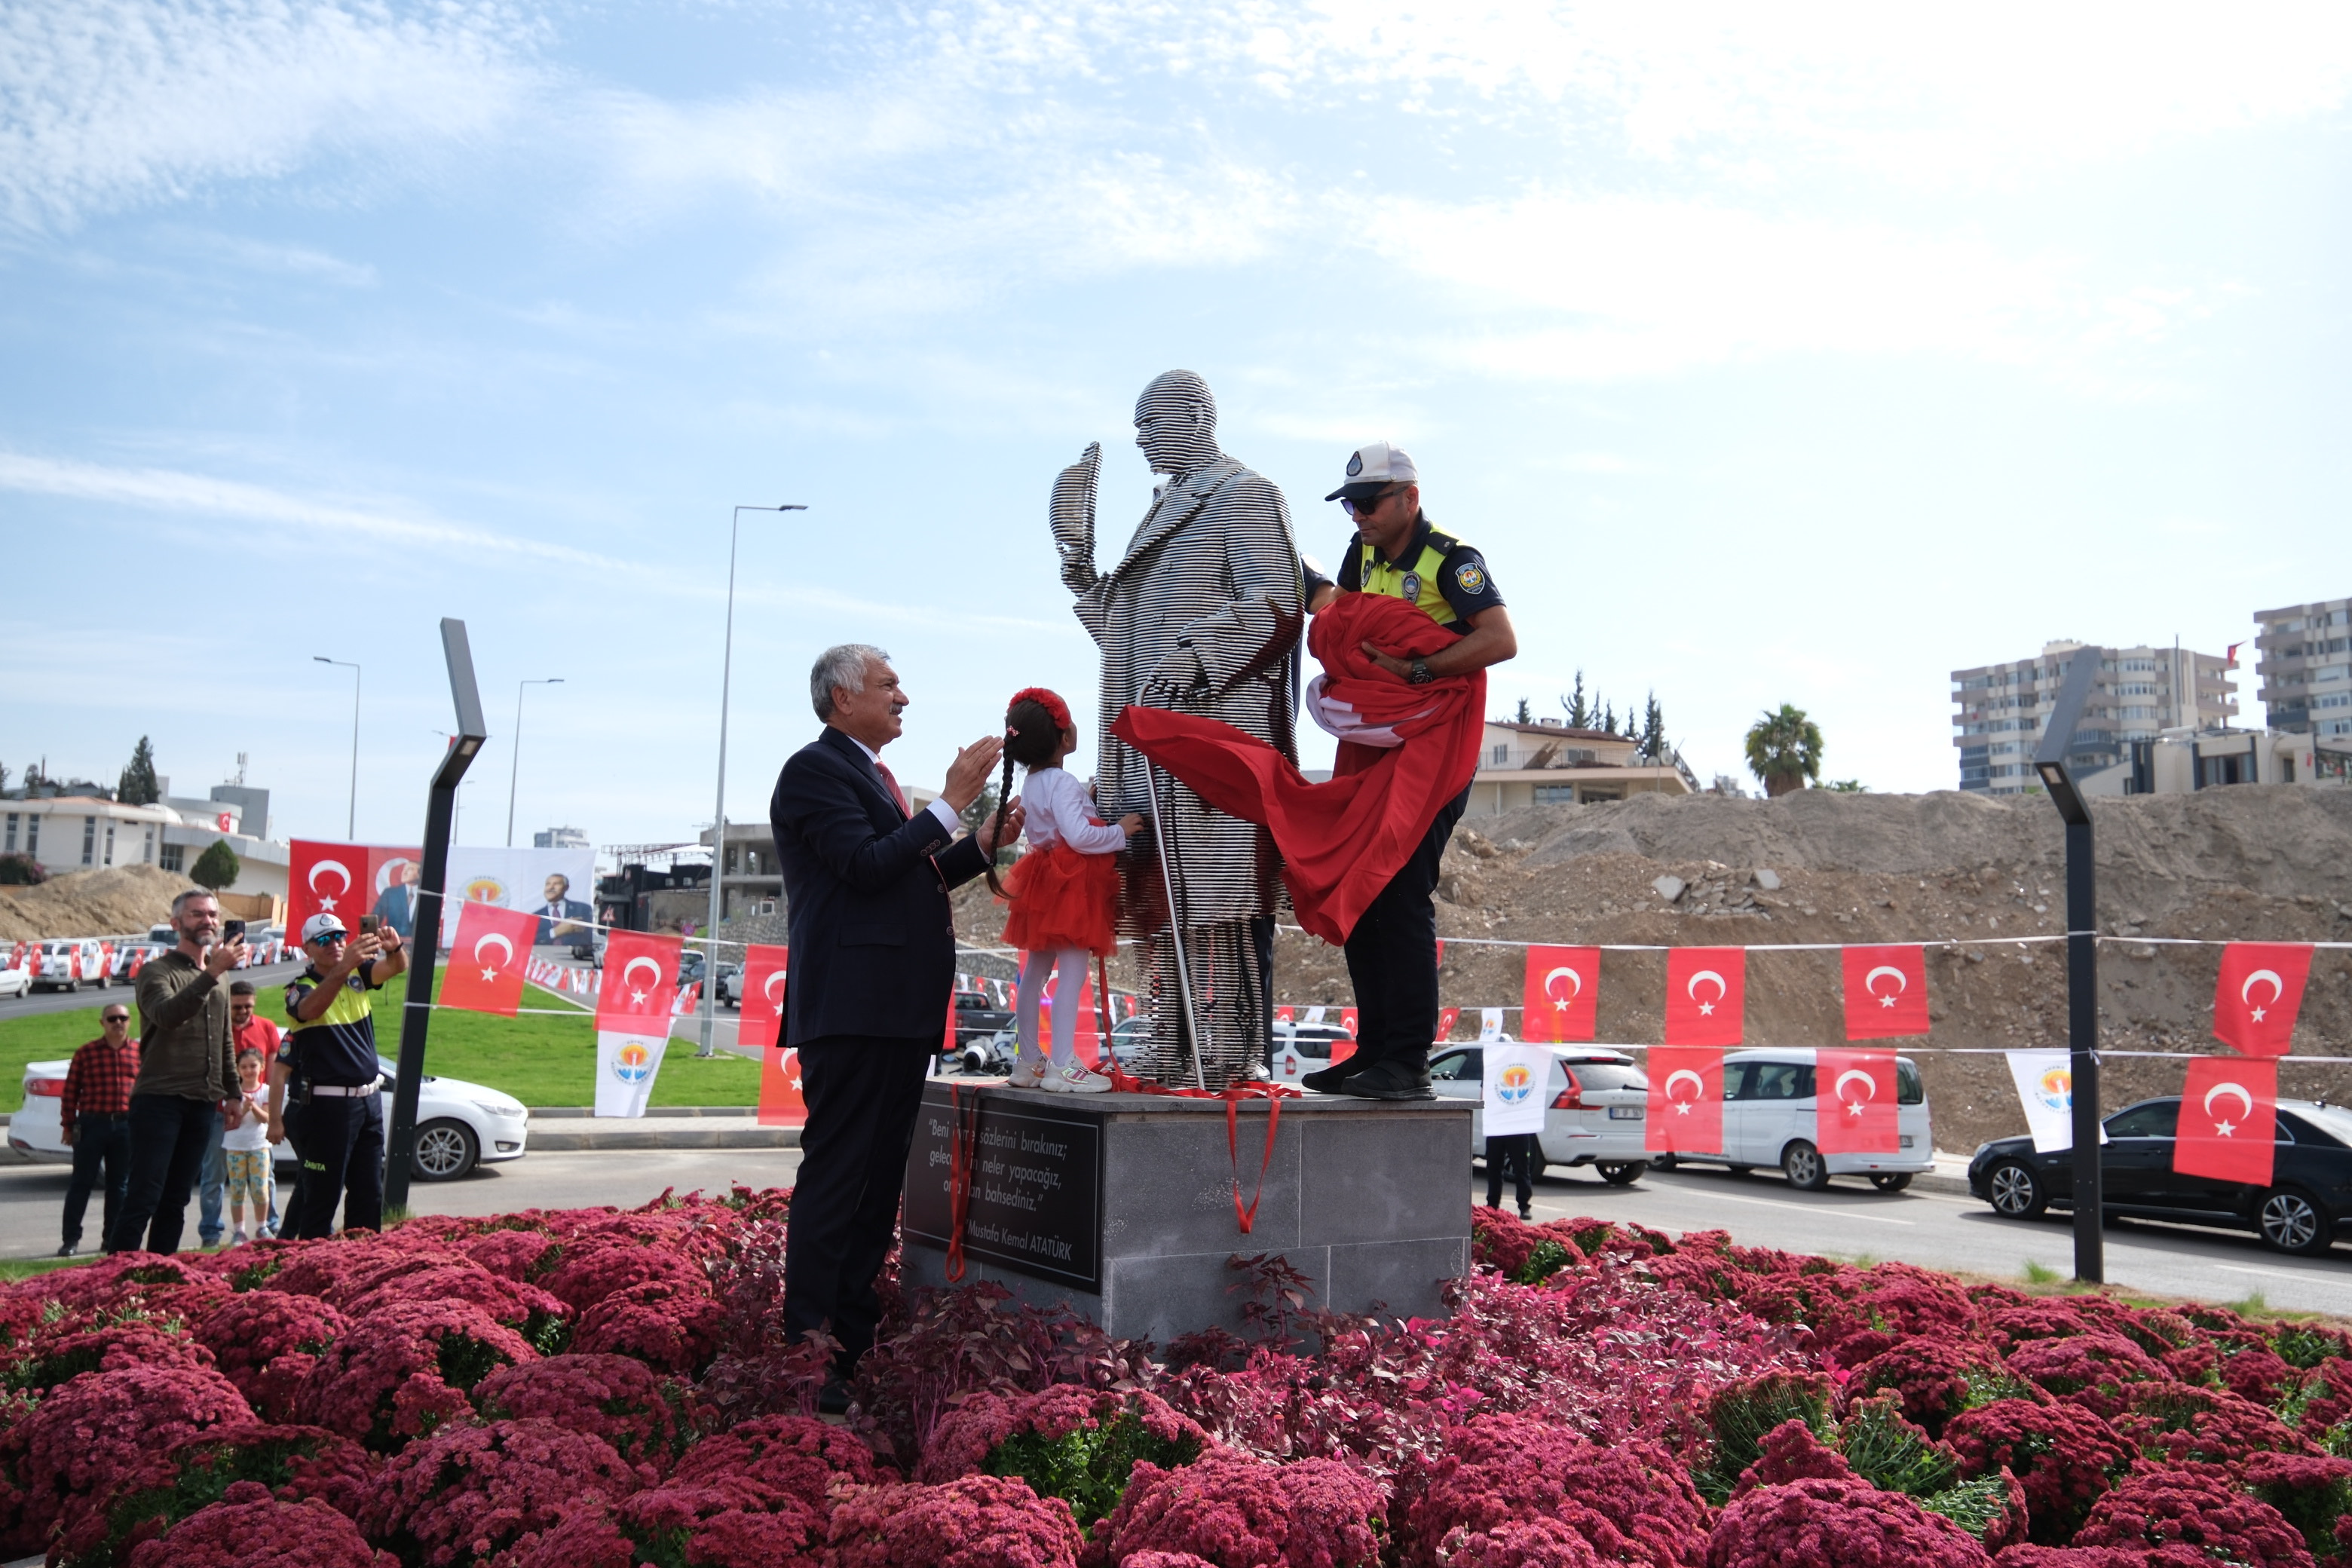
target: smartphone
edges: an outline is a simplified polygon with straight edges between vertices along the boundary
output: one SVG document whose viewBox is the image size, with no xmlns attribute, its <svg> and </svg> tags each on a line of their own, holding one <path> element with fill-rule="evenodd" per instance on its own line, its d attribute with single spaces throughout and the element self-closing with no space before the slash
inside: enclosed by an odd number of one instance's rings
<svg viewBox="0 0 2352 1568">
<path fill-rule="evenodd" d="M 378 917 L 373 914 L 365 914 L 359 918 L 359 931 L 362 935 L 373 933 L 378 928 Z"/>
<path fill-rule="evenodd" d="M 225 921 L 222 930 L 222 941 L 224 944 L 235 942 L 243 940 L 247 928 L 247 921 L 241 919 Z"/>
</svg>

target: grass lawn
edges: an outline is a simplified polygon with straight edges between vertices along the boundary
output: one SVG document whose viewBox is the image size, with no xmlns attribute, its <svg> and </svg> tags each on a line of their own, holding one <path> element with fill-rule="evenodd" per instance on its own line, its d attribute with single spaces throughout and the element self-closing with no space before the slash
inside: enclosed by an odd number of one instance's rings
<svg viewBox="0 0 2352 1568">
<path fill-rule="evenodd" d="M 512 1020 L 458 1009 L 435 1012 L 426 1055 L 427 1071 L 497 1088 L 530 1106 L 585 1106 L 593 1101 L 594 1035 L 587 1012 L 563 1016 L 523 1015 Z M 76 1047 L 100 1035 L 99 1005 L 39 1015 L 0 1022 L 0 1110 L 19 1109 L 24 1068 L 28 1062 L 68 1058 Z M 673 1040 L 656 1080 L 653 1105 L 750 1106 L 757 1103 L 759 1066 L 750 1059 L 726 1054 L 709 1060 L 695 1060 L 691 1042 Z M 397 1057 L 397 1021 L 405 991 L 404 976 L 377 996 L 375 1007 L 379 1047 L 387 1058 Z M 261 1016 L 284 1024 L 281 987 L 266 986 L 259 994 Z M 524 1005 L 555 1008 L 566 1003 L 535 987 L 526 987 Z"/>
</svg>

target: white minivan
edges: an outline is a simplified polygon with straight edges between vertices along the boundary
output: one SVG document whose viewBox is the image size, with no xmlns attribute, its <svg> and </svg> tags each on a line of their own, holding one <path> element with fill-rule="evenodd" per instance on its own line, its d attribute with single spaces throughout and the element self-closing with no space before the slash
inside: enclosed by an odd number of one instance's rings
<svg viewBox="0 0 2352 1568">
<path fill-rule="evenodd" d="M 1933 1170 L 1934 1141 L 1924 1082 L 1913 1060 L 1896 1057 L 1898 1150 L 1891 1153 L 1822 1153 L 1817 1146 L 1816 1053 L 1811 1048 L 1768 1048 L 1728 1052 L 1725 1059 L 1724 1155 L 1683 1154 L 1654 1157 L 1653 1163 L 1662 1171 L 1682 1164 L 1727 1164 L 1736 1172 L 1778 1165 L 1794 1188 L 1819 1192 L 1834 1175 L 1863 1174 L 1881 1192 L 1898 1192 L 1909 1184 L 1913 1175 Z"/>
<path fill-rule="evenodd" d="M 1543 1131 L 1538 1135 L 1538 1176 L 1546 1165 L 1591 1166 L 1611 1185 L 1627 1185 L 1643 1176 L 1652 1162 L 1643 1146 L 1649 1080 L 1632 1056 L 1603 1047 L 1561 1045 L 1549 1047 L 1553 1059 Z M 1439 1098 L 1478 1103 L 1484 1099 L 1483 1044 L 1439 1047 L 1431 1059 L 1432 1088 Z M 1473 1110 L 1472 1153 L 1483 1159 L 1486 1153 L 1482 1112 Z"/>
</svg>

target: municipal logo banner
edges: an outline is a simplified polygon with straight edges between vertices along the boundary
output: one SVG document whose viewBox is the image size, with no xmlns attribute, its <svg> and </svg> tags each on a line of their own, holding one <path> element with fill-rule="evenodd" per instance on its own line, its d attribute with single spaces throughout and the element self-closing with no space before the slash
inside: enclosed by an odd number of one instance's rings
<svg viewBox="0 0 2352 1568">
<path fill-rule="evenodd" d="M 1519 1044 L 1486 1044 L 1483 1048 L 1483 1134 L 1487 1137 L 1542 1132 L 1549 1101 L 1548 1091 L 1553 1058 L 1548 1049 Z"/>
<path fill-rule="evenodd" d="M 596 1081 L 593 1113 L 599 1117 L 641 1118 L 646 1112 L 667 1044 L 664 1036 L 614 1030 L 600 1030 L 597 1035 Z"/>
</svg>

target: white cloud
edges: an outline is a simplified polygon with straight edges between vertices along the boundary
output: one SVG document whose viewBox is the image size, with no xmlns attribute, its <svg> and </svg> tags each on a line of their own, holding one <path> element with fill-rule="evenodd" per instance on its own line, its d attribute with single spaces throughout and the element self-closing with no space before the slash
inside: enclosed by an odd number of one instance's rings
<svg viewBox="0 0 2352 1568">
<path fill-rule="evenodd" d="M 0 6 L 0 217 L 22 229 L 68 227 L 94 214 L 200 195 L 225 181 L 285 177 L 331 153 L 368 153 L 373 173 L 498 132 L 539 79 L 526 54 L 537 29 L 514 14 L 485 0 L 452 0 L 406 15 L 387 5 L 300 0 L 224 0 L 202 5 L 155 0 L 76 0 L 75 4 Z"/>
</svg>

